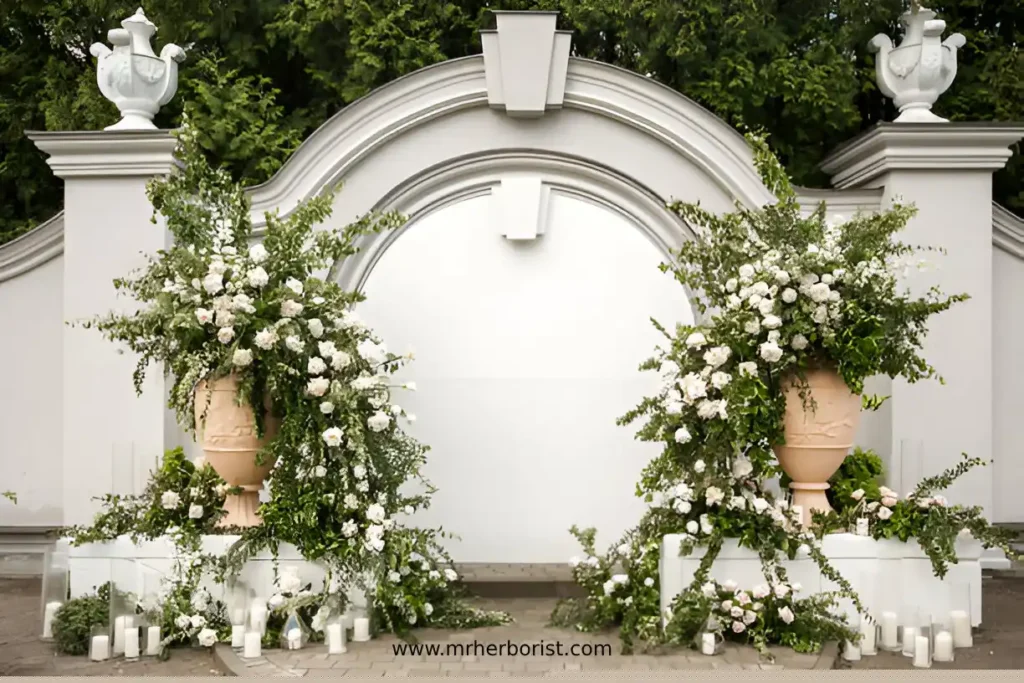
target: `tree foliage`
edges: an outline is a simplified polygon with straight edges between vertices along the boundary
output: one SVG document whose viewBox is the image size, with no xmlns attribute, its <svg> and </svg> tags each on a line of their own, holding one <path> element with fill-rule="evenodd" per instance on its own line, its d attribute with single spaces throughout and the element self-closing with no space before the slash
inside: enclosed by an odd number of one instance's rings
<svg viewBox="0 0 1024 683">
<path fill-rule="evenodd" d="M 903 0 L 503 0 L 398 0 L 386 3 L 363 0 L 168 0 L 142 3 L 159 30 L 156 43 L 174 42 L 190 51 L 181 71 L 179 94 L 157 119 L 165 128 L 178 124 L 183 101 L 195 102 L 194 118 L 205 150 L 247 185 L 265 181 L 304 137 L 341 108 L 379 86 L 426 65 L 479 52 L 478 29 L 491 25 L 490 9 L 543 9 L 560 11 L 562 28 L 574 30 L 574 53 L 641 72 L 689 96 L 734 125 L 769 131 L 776 151 L 800 185 L 823 185 L 827 180 L 815 168 L 831 148 L 878 121 L 893 119 L 892 107 L 874 88 L 874 62 L 864 46 L 877 31 L 896 37 Z M 99 129 L 117 120 L 117 110 L 99 94 L 88 47 L 135 10 L 140 0 L 3 0 L 0 7 L 0 243 L 49 218 L 62 205 L 61 185 L 46 166 L 44 157 L 24 135 L 24 130 Z M 950 26 L 967 37 L 956 82 L 935 106 L 938 113 L 956 120 L 1024 120 L 1024 57 L 1019 48 L 1024 17 L 1024 6 L 1014 0 L 950 0 L 931 5 Z M 1023 163 L 1018 153 L 995 179 L 995 198 L 1019 213 L 1024 212 Z"/>
</svg>

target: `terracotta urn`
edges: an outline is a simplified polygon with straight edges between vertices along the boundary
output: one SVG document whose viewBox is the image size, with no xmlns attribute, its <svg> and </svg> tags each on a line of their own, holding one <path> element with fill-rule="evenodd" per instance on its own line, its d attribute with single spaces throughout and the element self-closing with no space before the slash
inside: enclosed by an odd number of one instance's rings
<svg viewBox="0 0 1024 683">
<path fill-rule="evenodd" d="M 852 392 L 838 373 L 831 368 L 809 369 L 805 374 L 807 384 L 806 401 L 801 396 L 801 380 L 794 375 L 783 379 L 783 391 L 786 402 L 784 421 L 784 444 L 773 447 L 782 468 L 792 481 L 789 486 L 793 494 L 793 506 L 801 506 L 803 527 L 809 526 L 812 511 L 829 512 L 831 508 L 826 497 L 829 479 L 838 469 L 853 446 L 861 409 L 861 396 Z"/>
<path fill-rule="evenodd" d="M 256 456 L 277 431 L 280 421 L 267 415 L 264 438 L 258 438 L 253 410 L 249 405 L 237 403 L 238 377 L 233 374 L 221 378 L 200 382 L 195 389 L 195 415 L 197 440 L 203 450 L 207 460 L 228 485 L 242 487 L 241 494 L 227 496 L 224 506 L 226 513 L 219 522 L 219 526 L 255 526 L 261 523 L 257 511 L 259 500 L 258 494 L 274 463 L 269 459 L 257 466 Z"/>
</svg>

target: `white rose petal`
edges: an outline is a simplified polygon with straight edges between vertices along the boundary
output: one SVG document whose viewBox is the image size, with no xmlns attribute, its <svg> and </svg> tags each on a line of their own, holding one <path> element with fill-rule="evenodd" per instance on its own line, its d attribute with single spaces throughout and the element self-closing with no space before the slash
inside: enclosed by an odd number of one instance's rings
<svg viewBox="0 0 1024 683">
<path fill-rule="evenodd" d="M 298 280 L 294 278 L 288 278 L 285 283 L 285 287 L 286 287 L 296 294 L 300 296 L 303 292 L 303 284 Z"/>
<path fill-rule="evenodd" d="M 249 285 L 254 288 L 263 288 L 269 281 L 269 276 L 265 270 L 261 267 L 257 266 L 247 272 L 246 279 Z"/>
<path fill-rule="evenodd" d="M 314 356 L 309 359 L 307 366 L 307 372 L 311 375 L 319 375 L 325 372 L 327 368 L 325 361 L 321 358 Z"/>
<path fill-rule="evenodd" d="M 304 308 L 302 304 L 290 299 L 282 302 L 280 308 L 282 318 L 292 318 L 301 314 Z"/>
<path fill-rule="evenodd" d="M 203 506 L 201 505 L 194 504 L 189 507 L 188 515 L 190 519 L 201 519 L 203 515 Z"/>
<path fill-rule="evenodd" d="M 245 349 L 238 349 L 233 353 L 232 362 L 235 366 L 245 367 L 251 364 L 253 359 L 253 354 L 251 350 Z"/>
<path fill-rule="evenodd" d="M 316 318 L 314 318 L 307 321 L 307 326 L 311 335 L 315 338 L 320 338 L 323 334 L 325 329 L 322 321 Z"/>
<path fill-rule="evenodd" d="M 324 431 L 322 435 L 323 442 L 331 447 L 337 447 L 342 443 L 343 431 L 337 427 L 331 427 Z"/>
<path fill-rule="evenodd" d="M 316 397 L 321 397 L 328 391 L 331 381 L 323 377 L 315 377 L 310 379 L 307 383 L 306 391 L 309 394 Z"/>
<path fill-rule="evenodd" d="M 677 429 L 674 435 L 674 438 L 677 443 L 682 444 L 688 443 L 692 437 L 689 431 L 684 427 L 680 427 L 682 428 Z"/>
</svg>

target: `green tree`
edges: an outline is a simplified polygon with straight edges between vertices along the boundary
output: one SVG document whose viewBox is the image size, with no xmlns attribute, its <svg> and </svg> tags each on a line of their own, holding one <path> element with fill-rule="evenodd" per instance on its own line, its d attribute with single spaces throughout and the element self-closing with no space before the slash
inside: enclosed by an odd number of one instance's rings
<svg viewBox="0 0 1024 683">
<path fill-rule="evenodd" d="M 878 121 L 892 119 L 894 112 L 874 86 L 874 62 L 865 45 L 876 32 L 897 36 L 903 0 L 502 0 L 393 0 L 166 0 L 143 3 L 150 19 L 160 27 L 156 43 L 174 42 L 190 52 L 181 69 L 179 93 L 156 123 L 167 128 L 179 123 L 183 103 L 189 101 L 205 150 L 246 184 L 265 181 L 304 137 L 341 108 L 379 86 L 426 65 L 479 52 L 478 29 L 491 25 L 490 9 L 544 9 L 561 11 L 561 27 L 574 30 L 574 53 L 639 71 L 683 93 L 734 125 L 768 130 L 775 148 L 798 184 L 825 185 L 816 165 L 835 146 Z M 48 218 L 61 207 L 61 186 L 23 131 L 30 129 L 98 129 L 117 120 L 117 111 L 98 93 L 89 46 L 136 9 L 138 0 L 3 0 L 0 4 L 0 243 Z M 952 119 L 1024 120 L 1024 58 L 1020 51 L 1024 6 L 1014 0 L 949 0 L 932 7 L 969 41 L 960 54 L 959 77 L 935 108 Z M 1018 153 L 996 177 L 995 198 L 1024 214 L 1023 163 Z"/>
</svg>

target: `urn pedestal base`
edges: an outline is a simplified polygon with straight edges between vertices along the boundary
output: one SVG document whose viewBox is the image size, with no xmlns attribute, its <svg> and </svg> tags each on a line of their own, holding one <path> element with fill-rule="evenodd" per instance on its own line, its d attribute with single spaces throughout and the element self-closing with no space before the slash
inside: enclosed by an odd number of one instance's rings
<svg viewBox="0 0 1024 683">
<path fill-rule="evenodd" d="M 243 491 L 237 495 L 231 494 L 226 496 L 223 508 L 226 513 L 218 522 L 217 526 L 222 528 L 227 527 L 247 527 L 260 525 L 261 520 L 257 512 L 260 505 L 259 494 L 262 486 L 243 486 Z"/>
<path fill-rule="evenodd" d="M 789 487 L 792 493 L 792 505 L 801 507 L 801 524 L 805 529 L 810 526 L 813 512 L 827 513 L 832 511 L 825 492 L 829 489 L 829 484 L 791 482 Z"/>
</svg>

